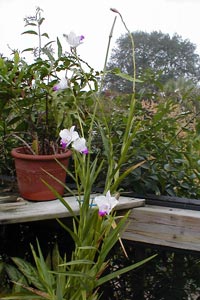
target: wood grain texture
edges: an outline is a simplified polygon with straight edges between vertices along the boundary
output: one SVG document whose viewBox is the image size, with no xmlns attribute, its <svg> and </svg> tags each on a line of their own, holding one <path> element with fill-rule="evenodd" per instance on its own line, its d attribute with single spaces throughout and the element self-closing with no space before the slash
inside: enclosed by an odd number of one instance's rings
<svg viewBox="0 0 200 300">
<path fill-rule="evenodd" d="M 16 198 L 15 201 L 6 201 L 7 198 L 1 198 L 0 205 L 0 224 L 6 224 L 26 222 L 49 219 L 69 217 L 71 216 L 69 212 L 62 203 L 58 200 L 47 201 L 35 202 L 27 201 L 21 198 Z M 132 208 L 141 206 L 145 204 L 145 200 L 141 199 L 136 199 L 132 197 L 119 197 L 119 203 L 116 207 L 116 210 L 127 210 Z M 77 201 L 75 197 L 64 197 L 65 201 L 70 205 L 74 212 L 77 216 L 79 212 L 79 206 Z M 92 198 L 96 195 L 92 195 L 91 198 Z"/>
<path fill-rule="evenodd" d="M 129 217 L 129 222 L 127 228 L 123 234 L 123 238 L 126 239 L 140 242 L 177 248 L 191 250 L 200 251 L 200 212 L 198 211 L 189 210 L 165 207 L 153 206 L 147 205 L 143 207 L 133 209 Z"/>
</svg>

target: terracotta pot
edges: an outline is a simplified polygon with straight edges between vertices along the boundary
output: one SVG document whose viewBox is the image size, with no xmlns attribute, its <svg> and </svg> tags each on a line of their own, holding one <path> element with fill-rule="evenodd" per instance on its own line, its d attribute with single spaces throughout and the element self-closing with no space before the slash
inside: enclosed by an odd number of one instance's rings
<svg viewBox="0 0 200 300">
<path fill-rule="evenodd" d="M 70 150 L 64 153 L 49 155 L 37 155 L 27 154 L 27 148 L 23 147 L 12 149 L 11 154 L 15 160 L 15 165 L 17 177 L 18 186 L 20 195 L 24 198 L 28 200 L 38 201 L 51 200 L 56 198 L 54 194 L 44 183 L 41 179 L 42 179 L 54 188 L 62 196 L 64 192 L 64 187 L 54 179 L 44 172 L 44 169 L 59 180 L 65 183 L 66 178 L 66 174 L 65 170 L 61 167 L 55 159 L 57 159 L 60 163 L 66 167 L 68 167 L 69 159 L 72 154 Z"/>
</svg>

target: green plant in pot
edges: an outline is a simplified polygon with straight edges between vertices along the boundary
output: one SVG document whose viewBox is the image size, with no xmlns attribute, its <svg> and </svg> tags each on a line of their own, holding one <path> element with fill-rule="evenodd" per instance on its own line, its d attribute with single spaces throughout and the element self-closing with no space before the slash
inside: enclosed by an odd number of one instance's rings
<svg viewBox="0 0 200 300">
<path fill-rule="evenodd" d="M 38 49 L 30 48 L 23 51 L 33 51 L 37 54 L 32 64 L 19 57 L 19 53 L 15 51 L 13 55 L 13 62 L 7 67 L 5 59 L 1 58 L 1 63 L 4 67 L 4 72 L 1 78 L 7 88 L 12 90 L 3 109 L 9 109 L 9 116 L 6 117 L 6 121 L 11 124 L 7 136 L 11 139 L 17 141 L 19 146 L 14 148 L 11 153 L 15 160 L 15 164 L 19 190 L 21 196 L 29 200 L 50 200 L 55 199 L 55 195 L 46 187 L 41 179 L 46 181 L 55 187 L 58 192 L 63 195 L 64 191 L 64 186 L 60 182 L 65 183 L 66 175 L 65 170 L 58 164 L 57 160 L 67 167 L 72 153 L 68 148 L 64 149 L 60 146 L 59 135 L 59 131 L 64 127 L 70 128 L 73 124 L 77 124 L 79 117 L 76 112 L 78 108 L 83 114 L 88 101 L 91 101 L 91 93 L 83 88 L 91 81 L 95 89 L 97 85 L 97 80 L 93 73 L 93 70 L 87 66 L 88 69 L 87 78 L 82 75 L 79 71 L 79 63 L 73 49 L 82 42 L 83 36 L 75 36 L 75 42 L 73 32 L 69 38 L 69 42 L 72 50 L 64 55 L 60 41 L 57 39 L 56 45 L 57 51 L 55 56 L 49 47 L 53 42 L 48 43 L 42 47 L 42 38 L 49 38 L 46 33 L 41 34 L 41 26 L 44 19 L 41 15 L 41 9 L 37 7 L 35 16 L 26 20 L 26 26 L 37 26 L 38 32 L 30 30 L 25 31 L 24 33 L 37 35 L 39 40 L 39 45 Z M 57 177 L 57 181 L 50 177 L 44 170 Z M 71 72 L 70 81 L 65 77 L 67 72 Z"/>
<path fill-rule="evenodd" d="M 55 198 L 52 192 L 50 192 L 42 182 L 41 179 L 42 178 L 48 181 L 51 179 L 44 174 L 43 169 L 47 170 L 51 174 L 57 175 L 62 182 L 65 182 L 66 174 L 55 161 L 55 158 L 62 161 L 63 164 L 67 166 L 71 155 L 70 151 L 64 151 L 60 148 L 58 143 L 55 139 L 56 132 L 59 128 L 59 125 L 53 115 L 54 108 L 52 104 L 53 99 L 52 86 L 48 81 L 52 75 L 49 62 L 40 60 L 31 65 L 25 65 L 26 68 L 30 77 L 28 81 L 23 76 L 20 83 L 22 94 L 18 100 L 18 98 L 14 99 L 19 107 L 19 111 L 22 112 L 23 120 L 16 120 L 16 129 L 22 129 L 10 135 L 18 140 L 20 147 L 14 148 L 11 153 L 15 160 L 15 164 L 18 184 L 20 195 L 26 199 L 31 200 L 50 200 Z M 59 184 L 51 180 L 52 184 L 63 194 L 63 187 Z M 24 63 L 22 69 L 19 69 L 19 77 L 24 71 Z M 46 68 L 46 74 L 43 75 L 44 67 Z M 27 77 L 27 72 L 25 76 Z"/>
</svg>

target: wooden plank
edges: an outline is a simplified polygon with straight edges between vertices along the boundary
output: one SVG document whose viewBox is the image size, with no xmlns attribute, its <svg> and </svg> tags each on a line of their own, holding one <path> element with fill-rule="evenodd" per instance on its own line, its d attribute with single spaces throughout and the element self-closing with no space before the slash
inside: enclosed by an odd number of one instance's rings
<svg viewBox="0 0 200 300">
<path fill-rule="evenodd" d="M 177 248 L 191 250 L 200 251 L 200 212 L 198 211 L 189 210 L 174 208 L 154 206 L 147 205 L 144 207 L 136 208 L 131 212 L 128 225 L 122 237 L 129 240 L 140 242 Z"/>
<path fill-rule="evenodd" d="M 21 198 L 17 198 L 18 201 L 6 203 L 5 198 L 0 205 L 0 224 L 6 224 L 26 222 L 41 220 L 58 218 L 69 217 L 71 216 L 69 212 L 62 203 L 58 200 L 49 201 L 33 202 L 24 200 Z M 132 197 L 125 197 L 121 196 L 119 199 L 119 203 L 116 207 L 116 210 L 129 209 L 140 206 L 144 205 L 145 201 L 144 199 L 136 199 Z M 74 197 L 64 197 L 65 201 L 67 201 L 76 214 L 80 213 L 79 212 L 79 208 L 78 203 Z M 92 195 L 91 198 L 92 198 L 96 195 Z"/>
</svg>

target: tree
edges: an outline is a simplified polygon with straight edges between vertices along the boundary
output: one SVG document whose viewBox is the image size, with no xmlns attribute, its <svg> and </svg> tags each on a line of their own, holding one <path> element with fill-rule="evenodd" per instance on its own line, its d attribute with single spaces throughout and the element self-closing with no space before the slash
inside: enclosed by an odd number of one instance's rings
<svg viewBox="0 0 200 300">
<path fill-rule="evenodd" d="M 165 34 L 161 32 L 154 31 L 150 33 L 139 31 L 132 33 L 134 39 L 135 47 L 136 73 L 138 79 L 142 79 L 149 84 L 158 80 L 161 84 L 165 84 L 168 80 L 172 79 L 177 80 L 180 76 L 195 83 L 200 79 L 200 58 L 196 52 L 196 46 L 187 39 L 183 40 L 181 36 L 174 34 L 171 38 L 169 34 Z M 117 68 L 122 72 L 132 75 L 133 71 L 132 55 L 132 51 L 129 37 L 127 34 L 122 36 L 116 41 L 117 47 L 112 50 L 111 57 L 107 68 L 110 70 Z M 111 72 L 106 76 L 105 85 L 105 89 L 120 92 L 131 92 L 131 83 L 115 75 Z"/>
</svg>

